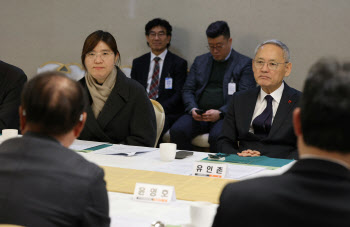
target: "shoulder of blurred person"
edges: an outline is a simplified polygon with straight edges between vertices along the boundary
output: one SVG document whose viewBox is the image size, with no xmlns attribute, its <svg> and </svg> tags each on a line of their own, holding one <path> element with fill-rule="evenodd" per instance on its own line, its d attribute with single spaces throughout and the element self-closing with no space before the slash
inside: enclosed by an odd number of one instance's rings
<svg viewBox="0 0 350 227">
<path fill-rule="evenodd" d="M 20 104 L 20 98 L 21 92 L 26 81 L 27 81 L 27 77 L 23 71 L 19 68 L 15 66 L 9 64 L 2 61 L 0 61 L 0 130 L 8 128 L 15 129 L 19 129 L 19 123 L 18 108 Z"/>
<path fill-rule="evenodd" d="M 23 70 L 15 66 L 2 61 L 0 61 L 0 71 L 1 75 L 13 75 L 12 78 L 24 78 L 26 79 L 27 77 L 23 71 Z"/>
</svg>

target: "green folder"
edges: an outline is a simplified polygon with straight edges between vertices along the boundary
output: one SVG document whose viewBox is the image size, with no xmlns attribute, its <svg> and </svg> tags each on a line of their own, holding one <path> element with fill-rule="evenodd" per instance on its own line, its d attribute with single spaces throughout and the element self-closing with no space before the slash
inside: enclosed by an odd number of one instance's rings
<svg viewBox="0 0 350 227">
<path fill-rule="evenodd" d="M 242 157 L 235 154 L 233 154 L 225 156 L 225 160 L 221 161 L 217 160 L 208 159 L 208 157 L 201 160 L 203 161 L 231 163 L 247 165 L 254 165 L 266 167 L 271 167 L 271 169 L 273 169 L 278 168 L 290 163 L 291 162 L 295 160 L 286 159 L 270 158 L 266 156 L 248 157 Z"/>
<path fill-rule="evenodd" d="M 76 150 L 79 152 L 90 153 L 88 152 L 94 151 L 105 148 L 113 145 L 111 144 L 100 144 L 102 145 L 98 145 L 93 147 L 87 148 L 83 150 Z"/>
</svg>

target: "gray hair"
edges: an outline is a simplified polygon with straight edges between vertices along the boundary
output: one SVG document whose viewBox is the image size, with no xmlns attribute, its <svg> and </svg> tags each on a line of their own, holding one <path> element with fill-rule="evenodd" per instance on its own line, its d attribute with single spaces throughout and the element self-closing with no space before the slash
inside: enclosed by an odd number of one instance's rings
<svg viewBox="0 0 350 227">
<path fill-rule="evenodd" d="M 285 62 L 290 62 L 290 54 L 289 49 L 284 43 L 280 41 L 275 39 L 273 39 L 265 41 L 257 46 L 255 50 L 255 57 L 259 49 L 263 46 L 267 44 L 272 44 L 278 46 L 283 50 Z"/>
</svg>

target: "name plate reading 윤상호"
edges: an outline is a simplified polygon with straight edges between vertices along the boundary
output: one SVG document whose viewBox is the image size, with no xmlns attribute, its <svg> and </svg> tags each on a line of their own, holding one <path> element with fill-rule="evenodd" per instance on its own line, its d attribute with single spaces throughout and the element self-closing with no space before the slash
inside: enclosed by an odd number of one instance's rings
<svg viewBox="0 0 350 227">
<path fill-rule="evenodd" d="M 227 165 L 225 164 L 208 163 L 204 162 L 194 162 L 193 171 L 192 175 L 195 176 L 213 177 L 218 178 L 225 178 L 225 176 L 227 172 Z"/>
<path fill-rule="evenodd" d="M 151 202 L 162 203 L 168 203 L 171 201 L 175 201 L 176 199 L 174 186 L 160 185 L 152 184 L 140 183 L 136 183 L 134 194 L 133 198 L 134 200 Z"/>
</svg>

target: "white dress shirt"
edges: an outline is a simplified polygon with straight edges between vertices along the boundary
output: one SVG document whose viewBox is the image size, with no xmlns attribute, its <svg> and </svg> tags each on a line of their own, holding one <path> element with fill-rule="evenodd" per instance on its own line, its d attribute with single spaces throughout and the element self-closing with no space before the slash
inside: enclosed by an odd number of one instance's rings
<svg viewBox="0 0 350 227">
<path fill-rule="evenodd" d="M 166 55 L 168 51 L 166 48 L 161 54 L 157 56 L 151 52 L 150 64 L 148 76 L 147 85 L 147 93 L 149 93 L 150 86 L 152 81 L 152 79 L 155 63 L 154 59 L 155 57 L 159 57 L 161 59 L 158 61 L 159 65 L 159 84 L 160 82 L 162 71 L 163 65 Z M 157 99 L 158 97 L 158 93 L 156 97 Z"/>
<path fill-rule="evenodd" d="M 261 89 L 257 99 L 254 112 L 253 115 L 250 125 L 250 127 L 249 132 L 254 133 L 254 130 L 252 126 L 253 120 L 262 113 L 265 109 L 267 105 L 267 101 L 265 100 L 265 96 L 268 95 L 268 94 Z M 279 105 L 282 95 L 284 88 L 284 82 L 282 82 L 281 86 L 269 95 L 273 96 L 271 97 L 273 98 L 272 105 L 273 114 L 271 124 L 272 124 Z"/>
</svg>

